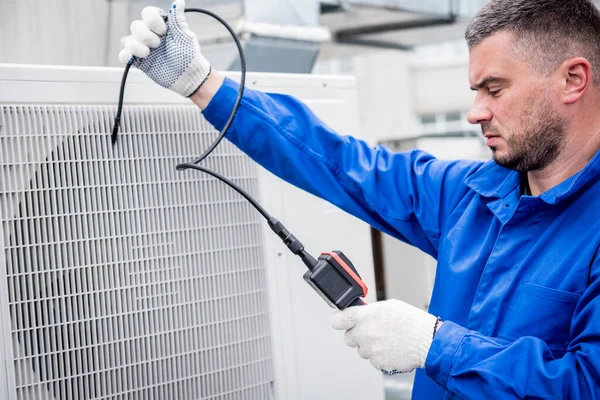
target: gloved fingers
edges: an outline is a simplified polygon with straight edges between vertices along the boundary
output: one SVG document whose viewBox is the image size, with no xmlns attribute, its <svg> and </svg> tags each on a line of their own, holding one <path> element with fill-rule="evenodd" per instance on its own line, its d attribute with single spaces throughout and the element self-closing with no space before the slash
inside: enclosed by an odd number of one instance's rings
<svg viewBox="0 0 600 400">
<path fill-rule="evenodd" d="M 396 369 L 392 363 L 384 361 L 377 360 L 373 360 L 371 364 L 376 368 L 388 375 L 394 375 L 407 372 L 410 372 L 415 369 L 412 369 L 409 371 L 404 371 Z"/>
<path fill-rule="evenodd" d="M 360 307 L 351 307 L 341 311 L 337 311 L 331 316 L 330 321 L 331 325 L 334 329 L 341 330 L 346 330 L 350 329 L 354 327 L 356 322 L 357 310 Z"/>
<path fill-rule="evenodd" d="M 142 58 L 147 57 L 150 51 L 149 47 L 139 42 L 131 36 L 127 36 L 124 41 L 124 46 L 133 56 Z"/>
<path fill-rule="evenodd" d="M 143 22 L 151 31 L 160 36 L 164 35 L 167 30 L 167 26 L 163 17 L 167 15 L 163 10 L 156 7 L 149 6 L 144 8 L 141 13 Z"/>
<path fill-rule="evenodd" d="M 364 359 L 369 359 L 370 357 L 370 353 L 371 353 L 367 347 L 365 346 L 360 346 L 357 348 L 357 352 L 360 357 Z"/>
<path fill-rule="evenodd" d="M 132 57 L 132 54 L 128 49 L 124 48 L 119 53 L 119 59 L 123 64 L 127 64 Z"/>
<path fill-rule="evenodd" d="M 185 0 L 175 0 L 172 5 L 171 9 L 169 10 L 170 16 L 168 22 L 169 22 L 169 26 L 173 28 L 177 27 L 183 30 L 187 30 L 188 26 L 187 22 L 185 18 Z"/>
<path fill-rule="evenodd" d="M 352 347 L 359 347 L 358 333 L 355 328 L 346 331 L 344 335 L 344 342 L 347 346 Z"/>
<path fill-rule="evenodd" d="M 140 43 L 151 48 L 157 48 L 160 44 L 160 39 L 155 33 L 151 31 L 145 23 L 140 20 L 137 20 L 132 23 L 130 28 L 133 37 Z"/>
<path fill-rule="evenodd" d="M 378 360 L 374 358 L 371 358 L 370 361 L 371 365 L 375 368 L 379 370 L 385 370 L 385 368 L 382 368 L 382 367 Z"/>
</svg>

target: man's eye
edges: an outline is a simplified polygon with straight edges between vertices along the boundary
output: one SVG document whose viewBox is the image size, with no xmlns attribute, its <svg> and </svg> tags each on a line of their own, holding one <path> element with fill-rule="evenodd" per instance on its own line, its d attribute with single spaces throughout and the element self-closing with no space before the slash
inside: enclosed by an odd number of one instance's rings
<svg viewBox="0 0 600 400">
<path fill-rule="evenodd" d="M 489 89 L 487 93 L 493 97 L 497 96 L 500 93 L 501 89 L 493 90 Z"/>
</svg>

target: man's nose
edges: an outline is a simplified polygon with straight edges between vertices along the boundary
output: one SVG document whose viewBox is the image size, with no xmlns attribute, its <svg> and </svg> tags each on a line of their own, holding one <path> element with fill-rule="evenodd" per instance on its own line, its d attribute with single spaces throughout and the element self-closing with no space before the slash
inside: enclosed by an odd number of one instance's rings
<svg viewBox="0 0 600 400">
<path fill-rule="evenodd" d="M 472 124 L 479 124 L 491 121 L 492 117 L 492 113 L 491 112 L 485 103 L 485 102 L 479 99 L 478 95 L 468 112 L 467 117 L 468 122 Z"/>
</svg>

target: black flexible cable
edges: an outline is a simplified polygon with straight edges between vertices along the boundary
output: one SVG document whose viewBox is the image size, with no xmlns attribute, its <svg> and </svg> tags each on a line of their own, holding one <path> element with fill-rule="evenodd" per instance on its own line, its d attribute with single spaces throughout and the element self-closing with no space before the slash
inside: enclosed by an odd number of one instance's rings
<svg viewBox="0 0 600 400">
<path fill-rule="evenodd" d="M 242 99 L 245 86 L 246 74 L 246 64 L 245 57 L 241 43 L 236 34 L 229 24 L 218 15 L 207 10 L 196 8 L 186 8 L 184 12 L 195 12 L 208 15 L 219 21 L 229 32 L 235 43 L 239 53 L 241 70 L 240 87 L 232 111 L 228 120 L 215 140 L 201 155 L 192 162 L 192 164 L 197 164 L 207 157 L 217 146 L 221 142 L 234 119 Z M 113 146 L 116 142 L 119 128 L 122 109 L 125 85 L 132 62 L 129 62 L 126 66 L 121 82 L 120 93 L 117 111 L 117 115 L 114 123 L 112 135 L 112 140 Z M 179 170 L 188 169 L 184 166 L 191 163 L 183 163 L 175 167 Z"/>
<path fill-rule="evenodd" d="M 207 168 L 196 164 L 190 163 L 180 164 L 185 169 L 193 169 L 201 171 L 211 175 L 216 178 L 220 180 L 229 186 L 236 191 L 241 195 L 254 206 L 265 219 L 269 220 L 272 218 L 270 214 L 253 198 L 245 191 L 233 182 L 224 176 L 215 171 L 211 170 Z"/>
<path fill-rule="evenodd" d="M 241 69 L 240 87 L 230 116 L 217 138 L 213 142 L 202 154 L 190 163 L 182 163 L 177 165 L 176 169 L 180 171 L 188 169 L 204 160 L 218 145 L 222 140 L 230 127 L 236 114 L 242 99 L 245 86 L 246 74 L 246 61 L 242 46 L 236 34 L 229 24 L 218 15 L 207 10 L 196 8 L 186 8 L 184 12 L 195 12 L 208 15 L 219 21 L 230 33 L 237 47 L 239 53 Z M 124 91 L 129 71 L 133 62 L 129 62 L 125 68 L 121 82 L 119 98 L 117 110 L 111 138 L 113 145 L 116 143 L 119 129 L 123 105 Z M 195 168 L 196 169 L 210 174 L 221 180 L 240 193 L 266 218 L 270 218 L 264 209 L 245 191 L 223 176 L 205 168 Z"/>
<path fill-rule="evenodd" d="M 114 123 L 113 128 L 111 139 L 113 145 L 115 145 L 117 138 L 118 132 L 120 128 L 120 124 L 124 95 L 125 85 L 130 68 L 131 68 L 132 62 L 129 62 L 126 66 L 122 77 L 120 89 L 118 105 L 117 112 Z"/>
<path fill-rule="evenodd" d="M 241 71 L 240 88 L 237 95 L 232 111 L 228 120 L 215 140 L 201 155 L 191 162 L 178 164 L 176 168 L 179 172 L 188 169 L 194 169 L 209 174 L 225 183 L 241 195 L 266 219 L 269 226 L 282 240 L 292 253 L 299 256 L 308 268 L 312 270 L 318 262 L 305 250 L 303 245 L 294 235 L 290 233 L 280 221 L 268 214 L 262 206 L 244 190 L 226 177 L 210 169 L 197 165 L 203 160 L 216 148 L 223 138 L 231 125 L 236 114 L 242 99 L 245 86 L 246 70 L 246 62 L 242 46 L 236 34 L 226 21 L 217 15 L 207 10 L 195 8 L 186 8 L 184 12 L 196 12 L 208 15 L 219 21 L 230 33 L 238 49 L 240 59 Z M 130 68 L 133 63 L 131 60 L 125 68 L 121 82 L 119 100 L 117 112 L 111 138 L 113 145 L 116 144 L 123 104 L 124 91 L 127 78 Z"/>
<path fill-rule="evenodd" d="M 227 22 L 217 15 L 207 10 L 195 8 L 186 8 L 184 12 L 196 12 L 208 15 L 219 21 L 230 33 L 235 43 L 239 53 L 241 70 L 240 87 L 232 111 L 228 120 L 217 138 L 199 157 L 191 163 L 196 164 L 200 162 L 210 154 L 222 140 L 234 119 L 242 99 L 245 86 L 246 72 L 246 64 L 244 52 L 241 44 L 236 34 Z M 176 167 L 179 170 L 186 169 L 182 167 L 190 164 L 181 164 Z"/>
<path fill-rule="evenodd" d="M 291 250 L 293 254 L 298 255 L 304 262 L 307 267 L 311 270 L 316 266 L 317 262 L 305 249 L 301 242 L 283 226 L 280 221 L 270 215 L 259 203 L 246 192 L 233 182 L 224 176 L 214 171 L 196 164 L 189 163 L 187 164 L 179 164 L 187 169 L 195 169 L 206 173 L 222 181 L 236 191 L 255 207 L 267 221 L 270 227 L 282 240 L 287 247 Z"/>
</svg>

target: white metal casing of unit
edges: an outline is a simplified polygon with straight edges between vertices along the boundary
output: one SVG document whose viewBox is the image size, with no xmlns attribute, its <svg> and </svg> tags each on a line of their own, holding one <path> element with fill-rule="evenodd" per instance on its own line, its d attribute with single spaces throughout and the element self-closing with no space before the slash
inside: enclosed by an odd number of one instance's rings
<svg viewBox="0 0 600 400">
<path fill-rule="evenodd" d="M 0 134 L 0 221 L 0 244 L 0 310 L 3 322 L 0 372 L 2 399 L 74 398 L 243 398 L 312 399 L 383 398 L 382 375 L 343 344 L 342 334 L 329 327 L 330 308 L 303 280 L 304 264 L 288 252 L 250 205 L 225 185 L 197 171 L 175 172 L 174 164 L 193 159 L 216 135 L 191 102 L 154 84 L 138 71 L 132 70 L 126 87 L 121 137 L 115 148 L 109 146 L 122 69 L 10 65 L 0 65 Z M 369 227 L 362 222 L 273 176 L 225 141 L 204 164 L 234 179 L 295 234 L 312 254 L 337 249 L 346 252 L 372 290 L 366 300 L 373 301 L 375 291 Z M 328 124 L 342 133 L 359 135 L 355 80 L 345 77 L 252 73 L 247 76 L 247 87 L 290 94 L 302 99 Z M 41 260 L 63 265 L 56 270 L 36 263 Z M 45 343 L 64 334 L 64 343 Z M 28 269 L 15 269 L 17 264 L 26 264 Z"/>
</svg>

